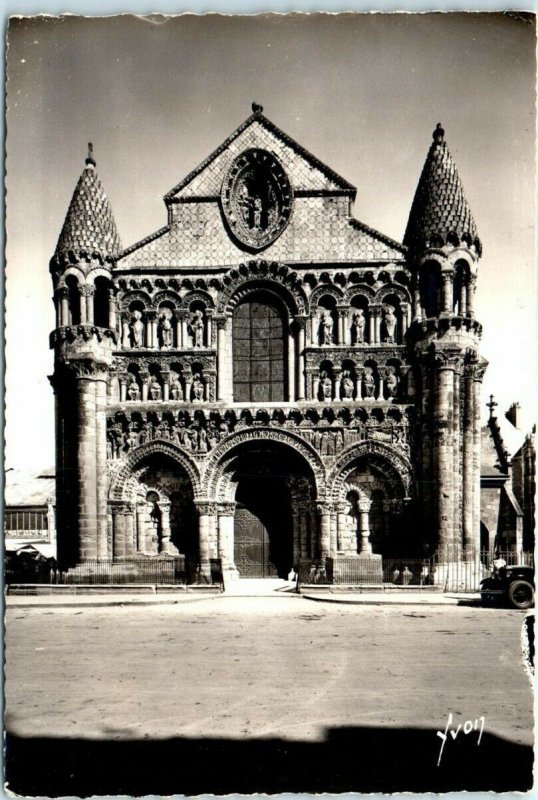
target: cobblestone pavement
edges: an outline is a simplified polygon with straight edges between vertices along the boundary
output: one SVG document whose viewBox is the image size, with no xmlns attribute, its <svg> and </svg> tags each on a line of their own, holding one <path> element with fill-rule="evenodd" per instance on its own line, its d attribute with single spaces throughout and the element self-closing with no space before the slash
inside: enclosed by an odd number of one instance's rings
<svg viewBox="0 0 538 800">
<path fill-rule="evenodd" d="M 274 599 L 219 596 L 188 604 L 101 608 L 8 608 L 6 614 L 6 715 L 8 732 L 8 771 L 15 789 L 29 790 L 20 765 L 29 758 L 41 759 L 40 780 L 77 794 L 77 779 L 98 793 L 145 790 L 163 794 L 186 791 L 320 791 L 417 789 L 416 781 L 423 778 L 429 788 L 519 788 L 533 742 L 532 693 L 521 655 L 522 613 L 508 610 L 436 606 L 431 608 L 367 606 L 315 603 L 296 596 Z M 447 737 L 439 769 L 437 761 L 450 713 L 453 728 L 472 720 L 473 730 Z M 162 748 L 146 757 L 158 759 L 161 767 L 140 773 L 143 745 Z M 512 759 L 500 782 L 495 765 L 499 757 Z M 101 750 L 106 747 L 135 748 L 119 758 Z M 86 774 L 89 762 L 100 758 L 100 771 Z M 170 770 L 169 758 L 175 765 L 181 749 L 181 775 Z M 66 763 L 61 747 L 68 747 L 70 770 L 57 765 Z M 118 766 L 131 761 L 130 772 Z"/>
</svg>

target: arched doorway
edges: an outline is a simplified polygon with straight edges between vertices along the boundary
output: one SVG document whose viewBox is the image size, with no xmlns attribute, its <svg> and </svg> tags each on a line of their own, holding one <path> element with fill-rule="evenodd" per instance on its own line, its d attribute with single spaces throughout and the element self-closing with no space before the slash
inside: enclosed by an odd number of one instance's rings
<svg viewBox="0 0 538 800">
<path fill-rule="evenodd" d="M 138 555 L 157 556 L 171 556 L 184 555 L 189 558 L 196 558 L 198 554 L 198 535 L 197 518 L 193 500 L 193 491 L 191 482 L 183 467 L 172 458 L 163 454 L 153 454 L 143 459 L 133 473 L 136 509 L 134 539 L 135 545 L 134 550 Z"/>
<path fill-rule="evenodd" d="M 226 455 L 219 481 L 221 495 L 225 494 L 227 500 L 236 502 L 233 524 L 233 560 L 240 577 L 259 578 L 286 577 L 292 566 L 296 566 L 301 558 L 311 558 L 317 545 L 316 517 L 314 508 L 315 482 L 311 468 L 303 456 L 286 444 L 273 440 L 261 438 L 240 444 Z"/>
<path fill-rule="evenodd" d="M 258 292 L 251 295 L 235 308 L 233 316 L 233 393 L 235 402 L 259 402 L 284 401 L 287 393 L 286 380 L 287 340 L 284 310 L 277 298 L 262 292 Z"/>
</svg>

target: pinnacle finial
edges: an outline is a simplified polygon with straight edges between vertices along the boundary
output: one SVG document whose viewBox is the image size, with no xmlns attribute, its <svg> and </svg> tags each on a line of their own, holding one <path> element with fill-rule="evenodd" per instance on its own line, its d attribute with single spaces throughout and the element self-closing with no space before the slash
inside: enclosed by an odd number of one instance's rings
<svg viewBox="0 0 538 800">
<path fill-rule="evenodd" d="M 494 396 L 490 394 L 490 402 L 486 404 L 490 411 L 490 418 L 494 418 L 494 410 L 498 403 L 494 400 Z"/>
<path fill-rule="evenodd" d="M 441 123 L 437 123 L 436 127 L 433 133 L 433 136 L 434 140 L 439 141 L 443 141 L 445 132 L 443 128 L 442 127 Z"/>
<path fill-rule="evenodd" d="M 255 102 L 252 102 L 252 109 L 253 113 L 257 114 L 261 114 L 263 111 L 263 106 Z"/>
<path fill-rule="evenodd" d="M 93 145 L 90 141 L 88 144 L 88 154 L 86 159 L 85 160 L 86 165 L 91 165 L 96 166 L 96 162 L 93 157 Z"/>
</svg>

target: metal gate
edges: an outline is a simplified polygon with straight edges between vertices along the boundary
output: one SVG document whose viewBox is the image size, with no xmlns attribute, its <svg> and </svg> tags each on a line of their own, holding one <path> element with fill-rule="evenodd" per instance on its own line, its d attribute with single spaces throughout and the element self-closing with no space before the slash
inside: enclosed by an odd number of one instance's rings
<svg viewBox="0 0 538 800">
<path fill-rule="evenodd" d="M 235 564 L 241 577 L 257 578 L 278 577 L 277 567 L 271 561 L 270 543 L 268 531 L 259 518 L 245 507 L 237 506 L 235 513 L 234 538 L 234 554 Z"/>
</svg>

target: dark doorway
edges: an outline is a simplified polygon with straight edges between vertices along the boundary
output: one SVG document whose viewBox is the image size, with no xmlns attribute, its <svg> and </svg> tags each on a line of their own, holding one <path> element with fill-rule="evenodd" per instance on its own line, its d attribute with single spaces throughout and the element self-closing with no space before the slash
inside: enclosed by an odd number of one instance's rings
<svg viewBox="0 0 538 800">
<path fill-rule="evenodd" d="M 292 518 L 289 491 L 284 478 L 264 475 L 242 474 L 239 480 L 236 496 L 237 503 L 234 530 L 234 561 L 241 577 L 261 578 L 278 577 L 285 578 L 289 572 L 293 563 Z"/>
<path fill-rule="evenodd" d="M 234 400 L 238 402 L 260 402 L 285 400 L 285 330 L 282 311 L 263 296 L 257 295 L 238 306 L 235 310 L 233 320 L 233 370 Z"/>
</svg>

